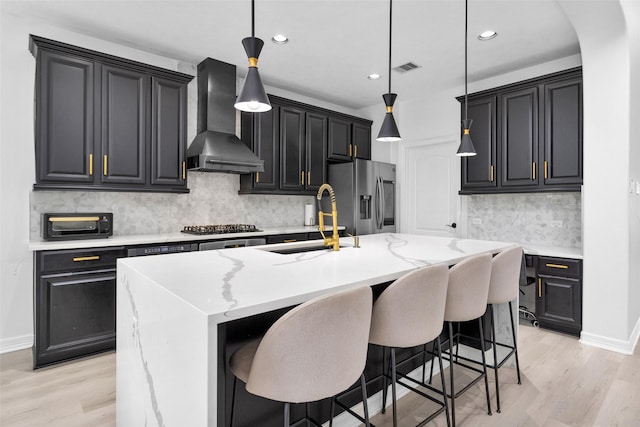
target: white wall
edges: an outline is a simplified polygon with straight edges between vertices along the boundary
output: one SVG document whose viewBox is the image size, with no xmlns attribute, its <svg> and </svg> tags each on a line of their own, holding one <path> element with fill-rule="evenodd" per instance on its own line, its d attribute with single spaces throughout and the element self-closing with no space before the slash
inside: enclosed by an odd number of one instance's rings
<svg viewBox="0 0 640 427">
<path fill-rule="evenodd" d="M 638 40 L 631 41 L 620 2 L 609 1 L 577 2 L 561 0 L 559 2 L 575 29 L 580 42 L 583 61 L 584 99 L 584 189 L 583 193 L 584 233 L 583 331 L 581 338 L 582 342 L 627 353 L 632 352 L 640 332 L 637 301 L 630 301 L 632 295 L 637 295 L 638 271 L 630 264 L 638 264 L 638 250 L 630 251 L 633 241 L 640 239 L 638 228 L 631 226 L 631 200 L 628 192 L 630 176 L 630 162 L 638 157 L 630 159 L 631 152 L 631 82 L 640 79 L 637 69 L 634 75 L 630 60 L 631 49 L 638 47 Z M 627 12 L 637 12 L 637 7 L 629 5 Z"/>
</svg>

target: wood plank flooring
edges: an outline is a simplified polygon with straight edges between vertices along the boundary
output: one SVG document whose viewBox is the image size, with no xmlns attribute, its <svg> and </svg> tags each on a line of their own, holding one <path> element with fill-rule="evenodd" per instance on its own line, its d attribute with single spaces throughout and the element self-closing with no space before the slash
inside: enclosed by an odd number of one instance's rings
<svg viewBox="0 0 640 427">
<path fill-rule="evenodd" d="M 640 426 L 640 346 L 632 357 L 582 345 L 574 338 L 522 325 L 519 338 L 522 385 L 517 384 L 515 369 L 504 366 L 500 371 L 502 413 L 495 413 L 495 393 L 492 373 L 490 387 L 494 415 L 487 416 L 483 382 L 477 384 L 456 400 L 456 417 L 458 426 L 545 426 L 554 427 L 577 426 L 610 426 L 633 427 Z M 0 427 L 43 426 L 115 426 L 115 353 L 111 352 L 35 371 L 31 369 L 31 353 L 29 349 L 0 355 Z M 399 401 L 400 426 L 415 426 L 433 406 L 422 398 L 410 394 Z M 377 414 L 371 421 L 378 427 L 392 426 L 390 409 L 385 415 Z M 428 425 L 446 426 L 445 416 L 441 414 Z"/>
</svg>

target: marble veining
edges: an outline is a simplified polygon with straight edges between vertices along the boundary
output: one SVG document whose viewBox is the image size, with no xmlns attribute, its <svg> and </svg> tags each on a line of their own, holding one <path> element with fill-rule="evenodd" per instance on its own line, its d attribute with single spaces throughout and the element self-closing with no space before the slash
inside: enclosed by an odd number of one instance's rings
<svg viewBox="0 0 640 427">
<path fill-rule="evenodd" d="M 468 228 L 468 238 L 475 239 L 519 242 L 523 244 L 539 244 L 559 247 L 582 248 L 581 209 L 582 200 L 580 192 L 564 193 L 497 194 L 477 195 L 467 196 Z"/>
<path fill-rule="evenodd" d="M 188 176 L 189 194 L 86 191 L 31 191 L 30 196 L 30 240 L 37 240 L 40 235 L 41 214 L 47 212 L 112 212 L 114 216 L 114 236 L 178 232 L 186 225 L 196 225 L 238 223 L 256 224 L 259 228 L 296 226 L 304 225 L 304 206 L 314 202 L 313 196 L 261 195 L 239 195 L 239 176 L 234 174 L 190 172 Z"/>
<path fill-rule="evenodd" d="M 156 421 L 158 426 L 164 426 L 162 414 L 159 408 L 154 387 L 154 381 L 147 362 L 144 355 L 144 351 L 142 347 L 142 341 L 140 337 L 139 318 L 139 314 L 131 289 L 129 281 L 126 275 L 121 275 L 122 285 L 126 290 L 129 303 L 131 307 L 132 317 L 131 332 L 135 347 L 138 349 L 140 360 L 140 364 L 144 370 L 144 375 L 152 406 Z"/>
<path fill-rule="evenodd" d="M 244 261 L 240 260 L 229 255 L 233 252 L 226 250 L 217 251 L 221 257 L 229 259 L 232 263 L 232 268 L 225 273 L 222 278 L 222 295 L 225 301 L 230 302 L 229 309 L 230 310 L 237 306 L 238 302 L 233 296 L 232 287 L 232 281 L 237 273 L 241 271 L 244 267 Z"/>
<path fill-rule="evenodd" d="M 390 234 L 385 237 L 385 239 L 387 242 L 387 249 L 389 253 L 393 256 L 414 266 L 419 267 L 429 265 L 429 263 L 423 260 L 408 257 L 403 255 L 398 252 L 399 249 L 405 247 L 409 244 L 408 240 L 400 238 L 398 235 Z"/>
</svg>

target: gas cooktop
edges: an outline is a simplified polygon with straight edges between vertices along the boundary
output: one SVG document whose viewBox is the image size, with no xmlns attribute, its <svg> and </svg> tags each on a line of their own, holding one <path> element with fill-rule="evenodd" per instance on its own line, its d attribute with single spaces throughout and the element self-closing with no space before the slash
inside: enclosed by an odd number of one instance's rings
<svg viewBox="0 0 640 427">
<path fill-rule="evenodd" d="M 184 233 L 199 235 L 232 233 L 253 232 L 257 232 L 262 231 L 252 224 L 221 224 L 217 225 L 200 225 L 184 226 L 183 230 L 180 230 Z"/>
</svg>

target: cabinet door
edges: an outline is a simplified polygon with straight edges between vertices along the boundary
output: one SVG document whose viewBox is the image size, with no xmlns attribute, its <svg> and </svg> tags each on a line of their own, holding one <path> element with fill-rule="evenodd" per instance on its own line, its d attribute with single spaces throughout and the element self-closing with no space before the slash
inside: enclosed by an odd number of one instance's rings
<svg viewBox="0 0 640 427">
<path fill-rule="evenodd" d="M 36 113 L 36 185 L 41 182 L 94 183 L 92 158 L 94 157 L 94 65 L 92 61 L 72 56 L 41 50 L 37 62 L 35 103 Z"/>
<path fill-rule="evenodd" d="M 249 190 L 254 189 L 258 190 L 273 191 L 277 189 L 279 180 L 279 150 L 278 127 L 279 107 L 272 103 L 272 109 L 266 112 L 260 113 L 254 113 L 242 112 L 241 117 L 241 137 L 243 141 L 260 159 L 264 161 L 264 171 L 250 174 L 245 174 L 241 175 L 241 186 L 245 190 Z"/>
<path fill-rule="evenodd" d="M 501 171 L 501 183 L 502 187 L 517 186 L 538 186 L 538 91 L 537 87 L 507 93 L 500 96 L 500 129 Z"/>
<path fill-rule="evenodd" d="M 352 136 L 354 148 L 354 157 L 362 159 L 371 160 L 371 126 L 358 123 L 354 123 L 352 126 Z"/>
<path fill-rule="evenodd" d="M 116 275 L 114 269 L 95 273 L 84 273 L 43 276 L 36 283 L 36 292 L 34 368 L 57 362 L 115 348 L 115 309 Z"/>
<path fill-rule="evenodd" d="M 331 160 L 351 161 L 352 155 L 351 124 L 349 121 L 333 117 L 329 117 L 328 122 L 328 158 Z"/>
<path fill-rule="evenodd" d="M 326 182 L 326 156 L 327 134 L 327 117 L 320 114 L 310 113 L 306 113 L 306 173 L 305 188 L 308 190 L 318 190 L 323 183 Z"/>
<path fill-rule="evenodd" d="M 542 275 L 538 275 L 538 282 L 536 310 L 536 315 L 539 321 L 540 326 L 575 334 L 579 334 L 581 327 L 581 310 L 582 306 L 581 283 L 579 279 L 552 276 Z"/>
<path fill-rule="evenodd" d="M 486 97 L 468 101 L 468 117 L 473 121 L 470 131 L 471 136 L 476 152 L 476 156 L 466 157 L 462 157 L 462 181 L 461 186 L 462 190 L 467 189 L 490 188 L 497 187 L 496 167 L 496 100 L 495 96 Z M 464 117 L 464 100 L 462 106 L 462 117 Z"/>
<path fill-rule="evenodd" d="M 582 184 L 583 169 L 582 106 L 582 77 L 577 77 L 558 82 L 544 85 L 544 185 L 578 185 Z"/>
<path fill-rule="evenodd" d="M 186 187 L 186 167 L 185 160 L 187 143 L 186 138 L 187 98 L 187 85 L 183 83 L 157 77 L 153 77 L 151 81 L 152 85 L 151 139 L 151 177 L 150 182 L 152 186 L 163 186 Z"/>
<path fill-rule="evenodd" d="M 106 183 L 133 184 L 145 184 L 146 144 L 147 133 L 146 118 L 148 107 L 148 78 L 142 73 L 111 66 L 103 65 L 101 75 L 101 150 L 101 182 Z"/>
<path fill-rule="evenodd" d="M 280 110 L 280 189 L 285 190 L 303 190 L 305 177 L 303 172 L 304 162 L 305 132 L 305 113 L 300 109 L 282 106 Z"/>
</svg>

